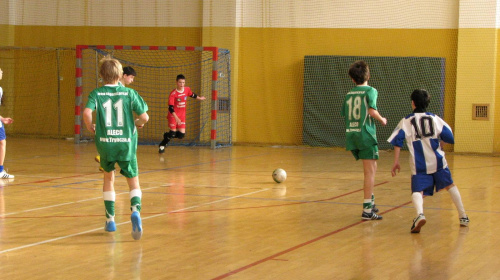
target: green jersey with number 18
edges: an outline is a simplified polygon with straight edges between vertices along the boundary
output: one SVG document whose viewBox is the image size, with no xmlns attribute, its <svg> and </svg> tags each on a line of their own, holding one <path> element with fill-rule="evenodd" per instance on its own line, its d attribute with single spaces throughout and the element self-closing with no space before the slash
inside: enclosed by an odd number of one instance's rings
<svg viewBox="0 0 500 280">
<path fill-rule="evenodd" d="M 346 133 L 346 150 L 362 150 L 378 144 L 377 143 L 375 120 L 368 113 L 369 108 L 377 109 L 376 103 L 378 94 L 377 90 L 375 88 L 368 86 L 356 86 L 346 94 L 341 113 L 345 119 Z"/>
<path fill-rule="evenodd" d="M 137 92 L 133 89 L 122 86 L 117 86 L 107 85 L 96 89 L 90 93 L 86 107 L 96 111 L 96 127 L 95 140 L 97 149 L 102 159 L 109 161 L 129 161 L 136 157 L 137 143 L 137 130 L 135 124 L 134 112 L 138 115 L 142 114 L 148 111 L 148 106 Z"/>
</svg>

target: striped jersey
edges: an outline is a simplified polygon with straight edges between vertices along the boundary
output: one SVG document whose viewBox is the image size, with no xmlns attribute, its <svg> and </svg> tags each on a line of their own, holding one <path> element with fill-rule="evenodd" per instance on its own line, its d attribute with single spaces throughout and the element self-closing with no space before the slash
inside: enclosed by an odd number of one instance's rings
<svg viewBox="0 0 500 280">
<path fill-rule="evenodd" d="M 410 167 L 413 175 L 420 174 L 432 174 L 442 169 L 447 167 L 447 162 L 445 158 L 445 154 L 440 145 L 441 140 L 447 143 L 454 144 L 454 139 L 452 131 L 449 125 L 442 119 L 438 116 L 431 113 L 426 112 L 424 113 L 413 113 L 401 120 L 387 141 L 394 146 L 402 147 L 405 139 L 411 156 L 410 159 Z"/>
</svg>

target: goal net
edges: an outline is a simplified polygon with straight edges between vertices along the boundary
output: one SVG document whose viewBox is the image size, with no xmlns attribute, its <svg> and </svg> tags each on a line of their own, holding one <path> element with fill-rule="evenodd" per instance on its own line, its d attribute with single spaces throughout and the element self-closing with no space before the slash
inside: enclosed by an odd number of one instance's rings
<svg viewBox="0 0 500 280">
<path fill-rule="evenodd" d="M 14 118 L 14 123 L 4 126 L 8 135 L 17 136 L 43 138 L 67 138 L 72 137 L 73 120 L 67 117 L 73 114 L 74 99 L 71 95 L 74 91 L 74 49 L 58 48 L 12 47 L 0 47 L 0 67 L 4 73 L 0 85 L 3 90 L 3 99 L 0 108 L 0 116 Z"/>
<path fill-rule="evenodd" d="M 378 146 L 382 149 L 391 149 L 392 145 L 386 141 L 399 121 L 412 112 L 410 94 L 415 89 L 426 89 L 431 95 L 431 102 L 427 110 L 445 119 L 445 59 L 437 57 L 386 57 L 364 56 L 335 56 L 306 56 L 304 60 L 304 78 L 303 143 L 311 146 L 332 146 L 345 147 L 345 128 L 344 119 L 340 113 L 346 93 L 356 85 L 347 76 L 347 70 L 354 61 L 363 60 L 367 62 L 370 68 L 370 78 L 369 85 L 377 89 L 379 93 L 377 101 L 378 109 L 381 115 L 392 121 L 393 125 L 387 126 L 377 125 Z M 449 104 L 454 100 L 448 100 Z"/>
<path fill-rule="evenodd" d="M 133 83 L 127 86 L 138 91 L 148 105 L 150 120 L 139 133 L 139 144 L 158 144 L 163 138 L 163 133 L 169 131 L 167 118 L 169 93 L 176 87 L 176 75 L 183 74 L 186 78 L 186 84 L 196 95 L 207 97 L 204 101 L 188 98 L 186 109 L 186 136 L 182 139 L 176 139 L 170 142 L 171 145 L 190 145 L 209 146 L 213 148 L 231 145 L 230 74 L 230 54 L 228 50 L 211 47 L 124 46 L 89 46 L 79 45 L 76 49 L 76 98 L 75 121 L 75 142 L 86 141 L 93 139 L 93 134 L 84 127 L 81 115 L 87 102 L 88 94 L 94 89 L 103 85 L 98 74 L 99 60 L 108 55 L 120 61 L 123 67 L 130 66 L 138 73 Z"/>
</svg>

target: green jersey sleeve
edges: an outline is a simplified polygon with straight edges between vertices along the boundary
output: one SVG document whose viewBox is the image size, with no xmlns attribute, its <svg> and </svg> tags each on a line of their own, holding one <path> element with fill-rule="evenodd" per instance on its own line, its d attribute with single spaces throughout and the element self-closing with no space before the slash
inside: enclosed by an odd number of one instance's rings
<svg viewBox="0 0 500 280">
<path fill-rule="evenodd" d="M 92 111 L 96 110 L 96 92 L 94 91 L 92 91 L 89 95 L 87 103 L 85 107 L 91 109 Z"/>
<path fill-rule="evenodd" d="M 136 92 L 138 91 L 134 91 L 133 101 L 132 106 L 133 111 L 138 115 L 140 115 L 148 111 L 148 106 L 141 96 Z"/>
<path fill-rule="evenodd" d="M 369 108 L 366 109 L 372 108 L 376 110 L 378 110 L 377 107 L 377 102 L 378 92 L 375 88 L 371 87 L 366 93 L 367 100 L 368 106 Z"/>
</svg>

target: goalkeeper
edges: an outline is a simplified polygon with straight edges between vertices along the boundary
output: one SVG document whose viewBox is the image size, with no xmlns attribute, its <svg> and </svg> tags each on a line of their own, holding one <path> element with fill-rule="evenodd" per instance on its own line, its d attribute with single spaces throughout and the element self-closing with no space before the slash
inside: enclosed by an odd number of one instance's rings
<svg viewBox="0 0 500 280">
<path fill-rule="evenodd" d="M 190 88 L 185 86 L 185 75 L 179 74 L 176 79 L 177 84 L 176 89 L 172 90 L 169 96 L 168 107 L 168 111 L 167 118 L 170 131 L 163 134 L 163 139 L 159 145 L 159 153 L 161 154 L 165 152 L 165 148 L 169 142 L 172 138 L 176 138 L 180 139 L 184 138 L 186 125 L 185 121 L 186 111 L 186 102 L 188 97 L 201 100 L 205 100 L 206 98 L 202 96 L 198 96 L 192 92 Z"/>
</svg>

